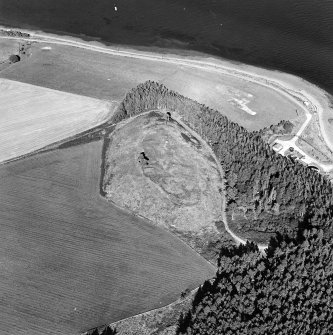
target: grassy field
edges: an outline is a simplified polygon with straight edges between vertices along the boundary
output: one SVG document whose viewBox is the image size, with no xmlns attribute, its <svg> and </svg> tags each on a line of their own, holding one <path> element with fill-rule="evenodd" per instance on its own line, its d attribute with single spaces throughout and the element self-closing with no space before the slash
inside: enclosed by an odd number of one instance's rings
<svg viewBox="0 0 333 335">
<path fill-rule="evenodd" d="M 18 41 L 14 40 L 9 40 L 3 39 L 5 40 L 1 40 L 0 45 L 0 62 L 8 60 L 9 56 L 13 54 L 18 54 L 19 52 L 19 45 Z"/>
<path fill-rule="evenodd" d="M 0 296 L 0 334 L 29 334 L 40 335 L 51 334 L 64 335 L 75 334 L 88 329 L 167 304 L 177 299 L 186 288 L 194 288 L 215 273 L 215 269 L 190 248 L 169 233 L 115 207 L 99 196 L 99 184 L 102 142 L 99 141 L 34 156 L 2 166 L 0 170 Z"/>
<path fill-rule="evenodd" d="M 267 88 L 225 75 L 203 70 L 189 68 L 172 64 L 108 55 L 66 46 L 51 45 L 51 50 L 42 49 L 48 44 L 40 43 L 32 46 L 32 56 L 25 60 L 1 72 L 2 77 L 69 92 L 101 99 L 121 100 L 128 90 L 147 80 L 158 81 L 165 84 L 171 89 L 220 111 L 226 115 L 232 120 L 251 130 L 255 130 L 277 123 L 283 119 L 295 119 L 295 106 L 287 99 Z M 256 115 L 250 115 L 239 102 L 256 113 Z"/>
<path fill-rule="evenodd" d="M 80 132 L 84 131 L 101 123 L 111 114 L 117 104 L 109 102 L 49 89 L 42 87 L 0 78 L 0 162 L 25 154 Z"/>
<path fill-rule="evenodd" d="M 223 238 L 215 225 L 222 220 L 222 204 L 221 189 L 223 189 L 223 181 L 212 153 L 201 141 L 173 119 L 166 122 L 165 113 L 153 111 L 147 114 L 139 116 L 120 125 L 109 136 L 105 152 L 105 170 L 102 188 L 106 197 L 120 206 L 128 209 L 175 233 L 184 240 L 207 259 L 214 262 L 219 251 L 215 246 L 217 241 Z"/>
</svg>

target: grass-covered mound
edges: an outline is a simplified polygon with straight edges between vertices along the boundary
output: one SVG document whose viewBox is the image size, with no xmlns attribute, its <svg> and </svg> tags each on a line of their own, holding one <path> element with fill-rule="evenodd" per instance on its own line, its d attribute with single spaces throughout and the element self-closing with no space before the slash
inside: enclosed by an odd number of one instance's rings
<svg viewBox="0 0 333 335">
<path fill-rule="evenodd" d="M 211 145 L 225 172 L 228 209 L 229 224 L 238 234 L 256 241 L 268 241 L 270 236 L 276 232 L 294 234 L 300 229 L 309 228 L 313 226 L 322 228 L 326 234 L 331 235 L 333 211 L 332 184 L 321 175 L 287 158 L 277 154 L 263 141 L 259 133 L 253 133 L 233 122 L 218 112 L 169 90 L 164 86 L 154 82 L 148 81 L 129 92 L 119 107 L 112 120 L 116 122 L 152 109 L 175 111 L 181 116 L 184 122 L 204 138 Z"/>
<path fill-rule="evenodd" d="M 219 253 L 219 247 L 215 248 L 215 243 L 226 235 L 220 231 L 223 207 L 222 193 L 223 182 L 221 169 L 208 145 L 173 118 L 167 121 L 165 113 L 151 111 L 118 126 L 107 138 L 107 144 L 104 155 L 105 165 L 103 180 L 102 191 L 106 198 L 125 208 L 130 210 L 175 233 L 208 259 L 216 261 Z"/>
<path fill-rule="evenodd" d="M 279 236 L 271 241 L 266 258 L 262 256 L 255 245 L 251 244 L 230 249 L 221 249 L 219 269 L 213 283 L 207 282 L 200 288 L 189 311 L 180 319 L 177 334 L 229 335 L 240 334 L 332 334 L 333 330 L 333 240 L 325 238 L 322 230 L 313 229 L 297 239 Z"/>
</svg>

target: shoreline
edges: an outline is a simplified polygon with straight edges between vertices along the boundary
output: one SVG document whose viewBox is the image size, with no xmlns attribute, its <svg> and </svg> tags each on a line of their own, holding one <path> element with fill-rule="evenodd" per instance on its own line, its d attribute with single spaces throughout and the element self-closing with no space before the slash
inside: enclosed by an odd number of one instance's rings
<svg viewBox="0 0 333 335">
<path fill-rule="evenodd" d="M 329 92 L 310 82 L 301 77 L 275 70 L 271 70 L 242 63 L 230 61 L 222 58 L 217 58 L 207 54 L 198 53 L 190 55 L 177 55 L 172 50 L 160 48 L 165 52 L 158 52 L 150 50 L 152 49 L 158 49 L 153 47 L 148 51 L 139 50 L 129 47 L 114 45 L 105 45 L 101 39 L 87 42 L 82 37 L 66 35 L 60 36 L 53 33 L 48 33 L 18 28 L 11 28 L 0 25 L 0 30 L 21 32 L 31 35 L 27 37 L 0 36 L 1 38 L 14 39 L 22 39 L 40 42 L 58 44 L 87 49 L 92 51 L 105 53 L 119 56 L 171 63 L 203 70 L 219 72 L 225 75 L 229 75 L 251 82 L 262 85 L 274 90 L 297 103 L 307 114 L 308 106 L 303 102 L 308 101 L 313 108 L 309 112 L 318 113 L 321 132 L 327 146 L 333 151 L 333 128 L 328 121 L 333 115 L 333 110 L 330 99 L 333 99 Z"/>
<path fill-rule="evenodd" d="M 17 21 L 7 20 L 2 19 L 0 23 L 0 29 L 24 31 L 57 37 L 79 40 L 89 44 L 92 43 L 99 43 L 103 46 L 108 47 L 116 47 L 127 50 L 127 49 L 146 52 L 151 52 L 161 54 L 169 54 L 177 56 L 207 58 L 213 58 L 237 65 L 243 65 L 268 71 L 271 71 L 289 75 L 303 79 L 326 92 L 333 97 L 333 89 L 329 88 L 319 81 L 312 80 L 309 78 L 291 70 L 287 71 L 273 64 L 268 63 L 263 65 L 253 60 L 253 62 L 235 58 L 229 57 L 221 54 L 216 48 L 203 45 L 189 45 L 190 43 L 186 41 L 182 42 L 183 41 L 174 40 L 174 45 L 172 38 L 169 46 L 154 44 L 153 45 L 128 43 L 127 44 L 111 42 L 104 38 L 99 36 L 87 35 L 83 33 L 77 33 L 54 29 L 42 29 L 39 27 L 33 25 L 25 24 L 20 28 L 21 23 Z"/>
</svg>

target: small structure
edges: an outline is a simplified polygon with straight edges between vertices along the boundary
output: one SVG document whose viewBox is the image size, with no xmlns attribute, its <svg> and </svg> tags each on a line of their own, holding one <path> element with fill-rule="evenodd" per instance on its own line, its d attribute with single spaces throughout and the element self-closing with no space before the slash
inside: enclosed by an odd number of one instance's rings
<svg viewBox="0 0 333 335">
<path fill-rule="evenodd" d="M 166 114 L 166 120 L 169 121 L 171 120 L 171 113 L 168 111 Z"/>
</svg>

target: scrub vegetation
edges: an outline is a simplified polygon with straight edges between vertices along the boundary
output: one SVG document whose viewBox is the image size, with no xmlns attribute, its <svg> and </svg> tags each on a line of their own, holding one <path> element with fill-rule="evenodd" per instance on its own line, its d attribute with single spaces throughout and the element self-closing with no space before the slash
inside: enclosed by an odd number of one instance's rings
<svg viewBox="0 0 333 335">
<path fill-rule="evenodd" d="M 147 218 L 156 224 L 166 228 L 180 237 L 206 258 L 216 262 L 219 252 L 215 245 L 217 241 L 223 239 L 223 235 L 218 228 L 222 217 L 223 204 L 222 197 L 223 180 L 218 164 L 212 156 L 212 152 L 194 135 L 189 132 L 172 117 L 167 122 L 166 113 L 152 111 L 118 126 L 107 138 L 104 156 L 105 164 L 103 171 L 103 193 L 105 197 L 120 206 L 128 209 L 135 213 Z"/>
</svg>

